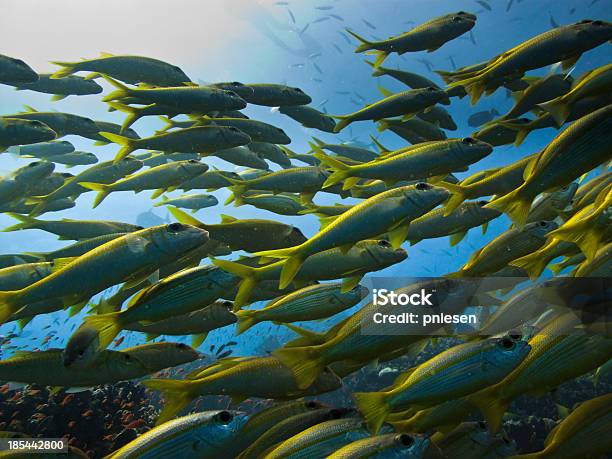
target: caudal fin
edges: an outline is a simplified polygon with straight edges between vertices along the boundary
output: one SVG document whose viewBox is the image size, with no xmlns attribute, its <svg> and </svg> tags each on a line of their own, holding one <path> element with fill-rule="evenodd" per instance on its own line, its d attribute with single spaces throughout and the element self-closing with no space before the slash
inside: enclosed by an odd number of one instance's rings
<svg viewBox="0 0 612 459">
<path fill-rule="evenodd" d="M 444 205 L 445 209 L 444 216 L 447 216 L 451 213 L 462 203 L 467 199 L 465 188 L 461 185 L 449 183 L 450 182 L 441 181 L 435 184 L 447 190 L 452 194 L 450 196 Z"/>
<path fill-rule="evenodd" d="M 94 198 L 93 209 L 100 205 L 105 198 L 110 194 L 112 190 L 111 185 L 100 184 L 91 182 L 79 182 L 79 186 L 80 185 L 85 188 L 98 192 L 95 199 Z"/>
<path fill-rule="evenodd" d="M 127 115 L 122 124 L 120 132 L 122 133 L 134 124 L 137 120 L 141 118 L 142 114 L 142 108 L 137 108 L 133 107 L 117 102 L 108 102 L 108 105 L 115 109 L 124 113 Z"/>
<path fill-rule="evenodd" d="M 242 280 L 238 288 L 238 291 L 234 300 L 233 308 L 234 312 L 239 311 L 242 306 L 250 303 L 250 299 L 257 283 L 256 274 L 260 268 L 255 268 L 231 261 L 211 258 L 212 263 L 228 273 L 233 274 L 241 278 Z"/>
<path fill-rule="evenodd" d="M 595 256 L 605 236 L 606 228 L 602 228 L 588 219 L 567 223 L 561 227 L 549 233 L 549 237 L 560 239 L 567 242 L 571 242 L 577 245 L 586 257 L 588 261 L 592 260 Z"/>
<path fill-rule="evenodd" d="M 520 124 L 516 123 L 511 120 L 505 121 L 499 121 L 498 124 L 505 127 L 510 129 L 516 131 L 516 135 L 514 145 L 518 147 L 522 144 L 524 140 L 531 131 L 531 123 L 524 124 Z"/>
<path fill-rule="evenodd" d="M 105 80 L 117 89 L 117 90 L 109 94 L 102 99 L 103 102 L 107 102 L 124 98 L 129 96 L 132 94 L 133 90 L 116 80 L 106 75 L 102 75 Z"/>
<path fill-rule="evenodd" d="M 62 68 L 53 73 L 50 77 L 52 79 L 58 79 L 66 77 L 76 72 L 75 67 L 76 63 L 72 62 L 51 61 L 52 64 L 57 65 L 62 67 Z"/>
<path fill-rule="evenodd" d="M 325 154 L 319 146 L 312 143 L 308 143 L 315 153 L 313 155 L 334 172 L 327 178 L 322 187 L 325 188 L 332 186 L 337 183 L 345 180 L 351 176 L 351 167 L 340 161 Z"/>
<path fill-rule="evenodd" d="M 544 103 L 538 104 L 538 106 L 547 112 L 552 116 L 556 123 L 559 128 L 564 124 L 568 117 L 570 113 L 570 107 L 565 101 L 562 97 L 560 97 Z"/>
<path fill-rule="evenodd" d="M 15 304 L 16 291 L 0 291 L 0 324 L 7 322 L 11 315 L 19 309 L 19 305 Z"/>
<path fill-rule="evenodd" d="M 386 400 L 386 392 L 364 392 L 362 393 L 356 393 L 353 395 L 358 409 L 362 414 L 366 420 L 369 429 L 372 434 L 377 434 L 388 416 L 391 410 Z"/>
<path fill-rule="evenodd" d="M 142 384 L 151 389 L 161 391 L 165 400 L 165 404 L 155 424 L 159 425 L 172 419 L 192 401 L 198 395 L 192 395 L 192 389 L 195 385 L 194 381 L 189 381 L 165 379 L 150 379 L 142 382 Z"/>
<path fill-rule="evenodd" d="M 478 408 L 487 422 L 487 425 L 491 433 L 497 433 L 501 427 L 503 417 L 508 408 L 510 401 L 506 400 L 495 390 L 495 385 L 492 388 L 481 391 L 471 395 L 468 399 L 470 403 Z"/>
<path fill-rule="evenodd" d="M 135 139 L 131 139 L 123 136 L 107 132 L 99 132 L 99 134 L 112 142 L 116 143 L 123 147 L 118 153 L 113 162 L 116 163 L 120 161 L 127 156 L 132 152 L 137 149 Z"/>
<path fill-rule="evenodd" d="M 531 280 L 535 280 L 539 277 L 546 267 L 549 260 L 545 253 L 539 250 L 532 253 L 517 259 L 513 260 L 509 265 L 515 266 L 521 268 L 526 271 L 528 275 Z"/>
<path fill-rule="evenodd" d="M 520 187 L 507 194 L 493 200 L 484 206 L 486 208 L 494 209 L 507 214 L 516 226 L 517 228 L 522 229 L 525 225 L 532 203 L 532 199 L 522 196 L 520 192 L 521 188 Z"/>
<path fill-rule="evenodd" d="M 478 101 L 484 92 L 486 88 L 485 83 L 479 75 L 468 78 L 454 81 L 448 84 L 448 89 L 455 88 L 453 87 L 463 86 L 464 89 L 470 97 L 471 105 L 475 105 Z"/>
<path fill-rule="evenodd" d="M 17 214 L 12 212 L 8 212 L 4 214 L 20 221 L 22 223 L 19 223 L 4 229 L 3 232 L 8 232 L 21 230 L 34 228 L 39 221 L 29 216 Z"/>
<path fill-rule="evenodd" d="M 359 53 L 373 49 L 373 42 L 369 41 L 347 28 L 346 31 L 360 42 L 360 45 L 355 49 L 355 53 Z"/>
<path fill-rule="evenodd" d="M 99 350 L 104 350 L 109 346 L 118 334 L 122 331 L 123 327 L 121 320 L 121 312 L 115 312 L 111 313 L 94 315 L 87 316 L 84 320 L 84 326 L 88 326 L 94 329 L 98 332 Z"/>
<path fill-rule="evenodd" d="M 256 315 L 257 314 L 255 310 L 241 310 L 236 312 L 237 320 L 237 335 L 239 335 L 246 331 L 253 326 L 258 323 Z"/>
<path fill-rule="evenodd" d="M 325 368 L 325 364 L 322 359 L 318 348 L 314 346 L 312 347 L 294 347 L 278 349 L 272 353 L 276 357 L 287 367 L 291 369 L 296 380 L 298 388 L 305 389 L 312 385 Z"/>
<path fill-rule="evenodd" d="M 339 119 L 340 121 L 338 122 L 334 128 L 334 133 L 338 133 L 339 132 L 350 124 L 352 123 L 352 119 L 350 117 L 343 115 L 333 116 L 332 114 L 332 118 Z"/>
</svg>

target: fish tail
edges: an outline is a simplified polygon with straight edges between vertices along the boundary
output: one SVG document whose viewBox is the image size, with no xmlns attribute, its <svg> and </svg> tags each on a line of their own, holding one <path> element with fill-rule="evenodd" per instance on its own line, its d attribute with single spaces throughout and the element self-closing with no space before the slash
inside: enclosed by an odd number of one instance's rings
<svg viewBox="0 0 612 459">
<path fill-rule="evenodd" d="M 360 42 L 360 43 L 356 49 L 355 48 L 355 53 L 359 53 L 373 49 L 372 47 L 373 43 L 373 42 L 369 41 L 347 28 L 346 31 L 352 36 Z"/>
<path fill-rule="evenodd" d="M 304 262 L 304 258 L 297 256 L 292 256 L 287 259 L 284 263 L 281 273 L 279 284 L 279 289 L 283 289 L 289 286 L 297 274 L 301 267 Z"/>
<path fill-rule="evenodd" d="M 539 250 L 532 253 L 517 259 L 513 260 L 509 265 L 515 266 L 521 268 L 526 271 L 531 280 L 535 280 L 539 277 L 546 267 L 549 260 L 544 255 L 541 250 Z"/>
<path fill-rule="evenodd" d="M 236 208 L 245 204 L 244 199 L 244 194 L 247 190 L 247 186 L 241 183 L 241 181 L 228 178 L 226 179 L 235 185 L 228 187 L 228 188 L 232 193 L 225 202 L 225 206 L 233 202 Z"/>
<path fill-rule="evenodd" d="M 194 217 L 181 210 L 177 208 L 172 206 L 168 206 L 168 210 L 173 216 L 178 221 L 182 223 L 194 226 L 201 228 L 205 228 L 205 224 Z"/>
<path fill-rule="evenodd" d="M 517 147 L 521 145 L 526 137 L 532 130 L 531 123 L 518 125 L 510 120 L 503 120 L 498 123 L 505 127 L 517 132 L 515 139 L 514 144 Z M 489 122 L 493 124 L 493 121 Z"/>
<path fill-rule="evenodd" d="M 325 142 L 320 139 L 313 136 L 312 138 L 317 145 L 321 147 L 326 144 L 325 143 Z"/>
<path fill-rule="evenodd" d="M 174 123 L 172 119 L 167 116 L 159 116 L 159 119 L 166 125 L 158 132 L 164 132 L 174 127 Z"/>
<path fill-rule="evenodd" d="M 52 79 L 60 79 L 71 75 L 76 72 L 75 65 L 76 67 L 76 63 L 72 62 L 51 61 L 52 64 L 57 65 L 62 67 L 62 68 L 53 73 L 50 77 Z"/>
<path fill-rule="evenodd" d="M 334 128 L 334 133 L 338 133 L 339 132 L 350 124 L 351 124 L 353 120 L 348 116 L 344 115 L 333 116 L 332 114 L 332 118 L 338 119 L 340 120 L 336 125 Z"/>
<path fill-rule="evenodd" d="M 544 103 L 538 104 L 538 106 L 547 112 L 552 116 L 556 123 L 559 128 L 564 124 L 568 117 L 570 113 L 570 106 L 562 98 L 558 98 Z"/>
<path fill-rule="evenodd" d="M 83 326 L 87 326 L 94 329 L 98 332 L 99 345 L 99 349 L 102 350 L 106 349 L 123 329 L 123 325 L 121 319 L 121 312 L 112 312 L 112 313 L 93 315 L 87 316 L 84 320 Z"/>
<path fill-rule="evenodd" d="M 471 396 L 469 396 L 469 402 L 479 409 L 486 421 L 490 432 L 493 433 L 497 433 L 500 429 L 503 416 L 507 410 L 510 402 L 504 398 L 495 390 L 486 389 Z"/>
<path fill-rule="evenodd" d="M 355 393 L 354 397 L 357 407 L 366 420 L 369 429 L 372 434 L 377 434 L 388 416 L 391 410 L 386 400 L 386 392 L 363 392 L 361 393 Z"/>
<path fill-rule="evenodd" d="M 445 71 L 439 70 L 434 70 L 434 73 L 438 74 L 441 77 L 445 84 L 449 84 L 453 82 L 454 72 Z"/>
<path fill-rule="evenodd" d="M 122 133 L 133 125 L 141 116 L 141 109 L 129 106 L 125 104 L 118 102 L 108 102 L 108 105 L 117 110 L 127 114 L 127 115 L 122 124 L 120 132 Z"/>
<path fill-rule="evenodd" d="M 142 382 L 142 384 L 151 389 L 161 391 L 165 400 L 165 404 L 156 422 L 156 426 L 170 420 L 174 417 L 190 403 L 195 397 L 191 390 L 194 385 L 192 381 L 165 379 L 150 379 Z"/>
<path fill-rule="evenodd" d="M 256 310 L 241 310 L 236 312 L 237 320 L 238 320 L 237 325 L 237 335 L 241 334 L 259 322 L 256 318 Z"/>
<path fill-rule="evenodd" d="M 257 268 L 255 268 L 231 261 L 211 258 L 212 263 L 227 272 L 241 278 L 242 280 L 239 286 L 238 291 L 234 299 L 233 310 L 238 311 L 243 306 L 249 303 L 252 293 L 256 286 L 257 278 L 256 279 Z"/>
<path fill-rule="evenodd" d="M 16 291 L 0 291 L 0 324 L 7 322 L 11 315 L 17 311 L 20 307 L 15 303 L 16 295 Z"/>
<path fill-rule="evenodd" d="M 283 348 L 273 351 L 273 355 L 279 359 L 283 365 L 291 369 L 297 382 L 298 388 L 305 389 L 312 385 L 325 368 L 325 364 L 317 347 L 315 346 Z"/>
<path fill-rule="evenodd" d="M 119 144 L 122 148 L 121 149 L 115 158 L 114 162 L 116 163 L 120 161 L 127 156 L 136 149 L 135 140 L 120 135 L 107 132 L 100 132 L 99 134 L 112 142 Z"/>
<path fill-rule="evenodd" d="M 605 231 L 594 225 L 590 217 L 583 220 L 566 224 L 559 228 L 549 233 L 549 237 L 560 239 L 567 242 L 571 242 L 577 245 L 589 261 L 593 259 L 603 239 Z"/>
<path fill-rule="evenodd" d="M 310 143 L 309 145 L 315 153 L 313 155 L 325 165 L 331 168 L 333 172 L 326 180 L 321 188 L 327 188 L 350 177 L 351 175 L 351 167 L 336 159 L 331 157 L 324 153 L 322 149 L 317 145 Z"/>
<path fill-rule="evenodd" d="M 485 83 L 479 75 L 452 82 L 447 85 L 449 89 L 459 86 L 463 86 L 465 90 L 470 97 L 471 105 L 475 105 L 478 101 L 484 92 L 486 88 Z"/>
<path fill-rule="evenodd" d="M 494 209 L 507 214 L 513 222 L 517 228 L 522 229 L 525 225 L 532 202 L 532 199 L 520 195 L 521 187 L 520 187 L 507 194 L 493 200 L 484 206 L 486 208 Z"/>
<path fill-rule="evenodd" d="M 20 221 L 22 223 L 19 223 L 4 229 L 3 232 L 8 232 L 21 230 L 34 228 L 34 227 L 39 221 L 32 217 L 18 214 L 10 212 L 4 214 Z"/>
<path fill-rule="evenodd" d="M 112 189 L 110 185 L 94 183 L 92 182 L 81 182 L 78 184 L 85 188 L 98 192 L 95 199 L 93 205 L 93 209 L 100 205 L 105 198 L 111 193 Z"/>
<path fill-rule="evenodd" d="M 375 69 L 373 71 L 372 76 L 378 77 L 379 76 L 383 76 L 386 74 L 385 73 L 384 69 L 381 68 L 376 66 L 375 63 L 367 60 L 363 61 Z"/>
<path fill-rule="evenodd" d="M 467 199 L 466 192 L 464 187 L 460 185 L 442 181 L 435 184 L 450 192 L 451 194 L 445 204 L 445 211 L 444 216 L 448 216 L 452 212 L 462 203 Z"/>
<path fill-rule="evenodd" d="M 380 121 L 379 119 L 377 130 L 380 132 L 382 132 L 388 129 L 389 129 L 390 125 L 389 121 L 385 119 L 381 119 Z"/>
<path fill-rule="evenodd" d="M 105 80 L 117 89 L 117 90 L 103 98 L 102 101 L 105 102 L 130 96 L 133 91 L 129 87 L 110 77 L 106 75 L 101 75 Z"/>
</svg>

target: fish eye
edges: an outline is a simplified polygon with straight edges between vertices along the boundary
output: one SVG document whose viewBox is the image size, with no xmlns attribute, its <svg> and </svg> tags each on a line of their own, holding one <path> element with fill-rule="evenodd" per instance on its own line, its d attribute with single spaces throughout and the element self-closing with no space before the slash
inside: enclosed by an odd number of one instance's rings
<svg viewBox="0 0 612 459">
<path fill-rule="evenodd" d="M 187 161 L 190 163 L 193 164 L 198 164 L 199 162 L 198 160 L 192 159 Z"/>
<path fill-rule="evenodd" d="M 511 339 L 515 341 L 519 341 L 522 337 L 522 335 L 519 331 L 513 330 L 514 331 L 510 331 L 508 335 Z"/>
<path fill-rule="evenodd" d="M 176 222 L 168 225 L 168 230 L 172 232 L 177 232 L 181 231 L 185 228 L 183 224 Z"/>
<path fill-rule="evenodd" d="M 79 356 L 83 356 L 84 354 L 84 349 L 80 349 L 78 353 Z"/>
<path fill-rule="evenodd" d="M 334 419 L 339 419 L 341 418 L 343 413 L 340 410 L 336 409 L 332 409 L 330 412 L 331 417 Z"/>
<path fill-rule="evenodd" d="M 506 435 L 502 435 L 502 441 L 506 444 L 510 444 L 511 442 L 510 437 L 509 439 Z"/>
<path fill-rule="evenodd" d="M 379 240 L 378 243 L 379 246 L 387 248 L 391 247 L 391 244 L 386 240 Z"/>
<path fill-rule="evenodd" d="M 408 447 L 414 444 L 414 438 L 411 436 L 407 434 L 401 434 L 396 437 L 396 440 L 400 445 Z"/>
<path fill-rule="evenodd" d="M 476 143 L 477 142 L 474 138 L 470 137 L 466 137 L 462 139 L 461 142 L 468 145 L 472 145 Z"/>
<path fill-rule="evenodd" d="M 231 310 L 233 307 L 233 302 L 231 301 L 223 301 L 222 305 L 227 308 Z"/>
<path fill-rule="evenodd" d="M 177 346 L 177 348 L 182 350 L 187 349 L 187 346 L 183 343 L 178 343 Z"/>
<path fill-rule="evenodd" d="M 74 177 L 74 175 L 69 173 L 60 173 L 61 176 L 65 178 L 70 178 Z"/>
<path fill-rule="evenodd" d="M 299 88 L 293 88 L 296 92 L 303 93 L 303 91 Z"/>
<path fill-rule="evenodd" d="M 590 19 L 585 19 L 580 21 L 579 20 L 578 24 L 584 24 L 591 23 L 594 21 Z"/>
<path fill-rule="evenodd" d="M 481 201 L 477 201 L 477 204 L 480 206 L 486 206 L 484 205 L 488 204 L 488 202 L 483 200 L 479 200 Z"/>
<path fill-rule="evenodd" d="M 460 22 L 464 19 L 460 16 L 454 16 L 452 19 L 453 22 Z"/>
<path fill-rule="evenodd" d="M 233 414 L 228 411 L 224 410 L 219 412 L 216 416 L 217 420 L 226 425 L 233 419 Z"/>
<path fill-rule="evenodd" d="M 425 89 L 428 91 L 434 91 L 437 89 L 431 86 L 429 86 Z"/>
<path fill-rule="evenodd" d="M 319 407 L 319 403 L 318 403 L 315 401 L 309 401 L 304 405 L 309 409 L 314 409 Z"/>
<path fill-rule="evenodd" d="M 136 230 L 142 230 L 145 228 L 141 226 L 136 226 Z"/>
<path fill-rule="evenodd" d="M 431 189 L 433 187 L 429 184 L 424 182 L 420 182 L 415 185 L 416 190 L 422 191 Z"/>
<path fill-rule="evenodd" d="M 515 346 L 515 342 L 509 338 L 507 337 L 505 337 L 501 339 L 500 343 L 503 348 L 507 350 L 510 350 L 514 348 Z"/>
<path fill-rule="evenodd" d="M 234 81 L 234 82 L 229 83 L 233 86 L 245 86 L 242 83 Z"/>
<path fill-rule="evenodd" d="M 42 163 L 40 162 L 35 162 L 28 164 L 27 167 L 36 167 Z"/>
<path fill-rule="evenodd" d="M 592 24 L 596 26 L 600 26 L 603 25 L 603 21 L 597 20 L 593 21 Z"/>
<path fill-rule="evenodd" d="M 548 226 L 548 222 L 546 221 L 540 221 L 539 224 L 540 227 L 546 227 Z"/>
<path fill-rule="evenodd" d="M 483 421 L 478 421 L 478 426 L 481 430 L 485 430 L 487 427 L 485 422 Z"/>
</svg>

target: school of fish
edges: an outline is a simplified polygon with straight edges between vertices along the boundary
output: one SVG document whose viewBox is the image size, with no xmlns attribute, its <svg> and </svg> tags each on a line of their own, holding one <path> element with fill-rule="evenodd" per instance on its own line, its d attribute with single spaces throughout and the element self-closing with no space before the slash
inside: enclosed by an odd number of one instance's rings
<svg viewBox="0 0 612 459">
<path fill-rule="evenodd" d="M 477 27 L 477 15 L 460 11 L 441 15 L 382 41 L 368 40 L 357 30 L 345 31 L 359 42 L 354 53 L 368 53 L 374 77 L 395 79 L 407 86 L 401 93 L 381 89 L 381 99 L 352 113 L 329 115 L 309 105 L 312 98 L 299 88 L 279 84 L 228 82 L 197 84 L 176 65 L 145 56 L 108 54 L 75 62 L 58 61 L 55 73 L 39 74 L 19 58 L 0 55 L 0 83 L 19 89 L 47 93 L 55 99 L 96 94 L 101 104 L 124 115 L 123 125 L 98 121 L 78 114 L 35 110 L 0 114 L 0 150 L 31 161 L 0 180 L 0 211 L 17 221 L 4 232 L 38 229 L 57 235 L 67 245 L 49 253 L 0 253 L 0 323 L 18 322 L 23 330 L 34 317 L 70 309 L 72 315 L 89 308 L 64 348 L 15 353 L 0 362 L 0 381 L 77 389 L 135 379 L 163 395 L 164 403 L 157 426 L 107 456 L 111 459 L 144 458 L 504 458 L 600 458 L 612 453 L 612 393 L 567 408 L 564 418 L 550 431 L 543 450 L 523 455 L 503 430 L 503 418 L 516 396 L 547 394 L 564 382 L 604 369 L 612 356 L 609 280 L 612 270 L 612 62 L 579 75 L 568 74 L 583 53 L 612 41 L 612 22 L 588 19 L 552 28 L 485 61 L 451 71 L 437 71 L 442 84 L 411 71 L 382 66 L 394 56 L 422 51 L 433 52 Z M 360 283 L 365 275 L 407 261 L 409 247 L 431 238 L 449 237 L 451 247 L 461 243 L 469 230 L 505 216 L 512 220 L 509 228 L 473 254 L 460 269 L 441 278 L 416 279 L 399 289 L 408 294 L 431 288 L 446 295 L 440 312 L 454 314 L 473 309 L 483 318 L 477 329 L 460 331 L 439 323 L 410 333 L 364 334 L 366 318 L 395 308 L 365 301 L 370 291 Z M 197 350 L 211 330 L 235 326 L 235 337 L 263 322 L 285 325 L 298 336 L 267 355 L 229 355 L 192 371 L 182 379 L 160 378 L 158 371 L 201 359 Z M 250 104 L 271 107 L 305 127 L 332 135 L 355 123 L 369 123 L 400 136 L 406 146 L 389 151 L 375 139 L 376 149 L 309 138 L 310 151 L 295 152 L 287 146 L 292 141 L 282 129 L 241 113 Z M 94 208 L 115 192 L 128 196 L 149 190 L 155 206 L 167 207 L 175 221 L 149 228 L 116 221 L 54 219 L 48 214 L 77 206 L 81 195 L 95 193 Z M 344 378 L 364 368 L 404 356 L 415 357 L 415 367 L 400 369 L 392 386 L 353 393 L 353 406 L 331 406 L 316 397 L 342 388 Z M 509 113 L 479 112 L 468 123 L 478 129 L 471 137 L 452 138 L 456 125 L 447 108 L 455 98 L 468 97 L 474 103 L 501 88 L 510 91 L 515 102 Z M 520 145 L 532 130 L 557 128 L 557 135 L 546 147 L 490 170 L 477 165 L 502 145 Z M 249 206 L 277 214 L 279 219 L 238 219 L 224 214 L 218 224 L 196 212 L 222 205 L 212 192 L 224 188 L 233 193 L 224 205 Z M 270 408 L 249 414 L 232 409 L 183 411 L 204 394 L 229 396 L 233 405 L 252 398 L 275 400 Z M 193 335 L 193 345 L 159 341 L 119 350 L 108 349 L 123 333 L 144 332 L 148 337 Z M 84 137 L 96 145 L 116 144 L 114 158 L 77 150 L 64 136 Z M 309 237 L 282 217 L 314 214 L 321 219 L 320 230 Z M 161 116 L 167 125 L 160 132 L 143 133 L 132 127 L 140 118 Z M 337 316 L 343 318 L 322 333 L 294 324 Z M 460 339 L 430 358 L 417 360 L 423 349 L 444 340 L 443 335 Z M 216 170 L 206 163 L 208 157 L 221 158 L 245 171 Z M 316 204 L 320 193 L 351 200 L 332 205 Z M 75 174 L 55 172 L 56 165 L 85 167 Z M 547 76 L 535 77 L 527 72 L 553 66 Z M 169 197 L 175 189 L 193 193 Z M 476 2 L 487 11 L 492 8 L 485 0 Z"/>
</svg>

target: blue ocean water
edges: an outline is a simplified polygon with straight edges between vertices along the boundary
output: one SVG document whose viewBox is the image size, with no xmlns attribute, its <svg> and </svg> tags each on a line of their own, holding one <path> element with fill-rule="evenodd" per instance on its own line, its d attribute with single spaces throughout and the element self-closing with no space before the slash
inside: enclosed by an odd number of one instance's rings
<svg viewBox="0 0 612 459">
<path fill-rule="evenodd" d="M 446 70 L 483 61 L 551 28 L 553 22 L 563 25 L 587 18 L 612 20 L 611 1 L 551 0 L 514 1 L 510 11 L 506 11 L 508 0 L 490 0 L 491 12 L 474 1 L 390 0 L 289 1 L 285 2 L 241 0 L 224 1 L 144 2 L 93 1 L 80 4 L 64 0 L 42 3 L 29 0 L 5 0 L 0 21 L 2 53 L 21 58 L 41 73 L 57 68 L 48 62 L 54 60 L 70 61 L 97 56 L 99 52 L 147 55 L 179 65 L 195 82 L 239 81 L 245 83 L 284 83 L 301 88 L 313 98 L 312 106 L 332 114 L 346 114 L 381 98 L 377 84 L 395 92 L 405 88 L 390 77 L 373 78 L 362 54 L 354 54 L 355 41 L 343 30 L 348 27 L 368 38 L 383 38 L 400 33 L 435 16 L 461 10 L 478 14 L 478 22 L 473 30 L 474 44 L 467 34 L 448 43 L 434 53 L 412 53 L 388 58 L 384 65 L 419 73 L 443 84 L 437 75 L 427 68 Z M 380 276 L 438 276 L 458 269 L 472 253 L 506 229 L 510 222 L 504 216 L 490 223 L 486 235 L 474 228 L 460 245 L 450 249 L 447 238 L 423 241 L 408 251 L 408 260 L 373 275 Z M 285 116 L 266 107 L 249 106 L 245 111 L 248 116 L 280 126 L 292 138 L 291 150 L 305 152 L 313 135 L 332 143 L 342 141 L 373 148 L 370 134 L 392 150 L 406 144 L 392 133 L 379 134 L 371 122 L 356 123 L 335 136 L 307 129 Z M 95 211 L 91 207 L 93 192 L 81 196 L 75 209 L 44 215 L 42 219 L 105 219 L 134 223 L 145 214 L 152 224 L 170 219 L 164 208 L 153 208 L 149 193 L 114 193 Z M 72 97 L 51 103 L 50 96 L 0 85 L 0 115 L 16 114 L 25 104 L 40 110 L 56 110 L 79 114 L 98 120 L 122 122 L 123 114 L 108 112 L 99 95 Z M 83 314 L 68 319 L 67 311 L 36 317 L 11 344 L 20 348 L 37 349 L 63 346 L 74 327 L 79 325 Z M 232 328 L 213 331 L 202 348 L 236 339 L 236 354 L 255 354 L 285 340 L 292 334 L 281 327 L 264 323 L 235 339 Z M 533 132 L 521 146 L 497 146 L 492 154 L 457 176 L 462 177 L 481 169 L 507 164 L 543 148 L 557 134 L 553 128 Z M 298 226 L 309 237 L 319 229 L 316 216 L 284 217 L 248 206 L 237 208 L 220 205 L 197 212 L 197 219 L 214 224 L 223 213 L 238 218 L 276 218 Z M 42 230 L 0 233 L 0 254 L 51 251 L 67 244 Z M 449 110 L 459 127 L 448 137 L 464 137 L 475 130 L 466 124 L 469 114 L 494 108 L 503 113 L 513 105 L 503 89 L 471 106 L 468 100 L 453 98 Z M 573 71 L 574 76 L 609 62 L 610 48 L 607 44 L 584 54 Z M 77 150 L 94 152 L 102 161 L 112 158 L 118 149 L 115 144 L 95 148 L 89 140 L 69 135 Z M 29 161 L 8 153 L 0 154 L 0 175 L 8 174 Z M 133 127 L 143 137 L 164 126 L 154 117 L 140 120 Z M 121 348 L 143 342 L 144 334 L 128 333 Z M 210 156 L 206 163 L 224 170 L 236 170 L 235 166 Z M 320 193 L 315 200 L 322 205 L 338 202 L 338 196 Z M 0 229 L 15 223 L 10 217 L 0 214 Z M 0 327 L 2 336 L 18 329 L 11 322 Z M 223 203 L 230 191 L 223 189 L 213 193 Z M 59 165 L 55 171 L 80 172 L 83 168 L 65 169 Z M 544 68 L 529 74 L 544 75 L 551 70 Z M 328 322 L 314 325 L 323 328 Z"/>
</svg>

